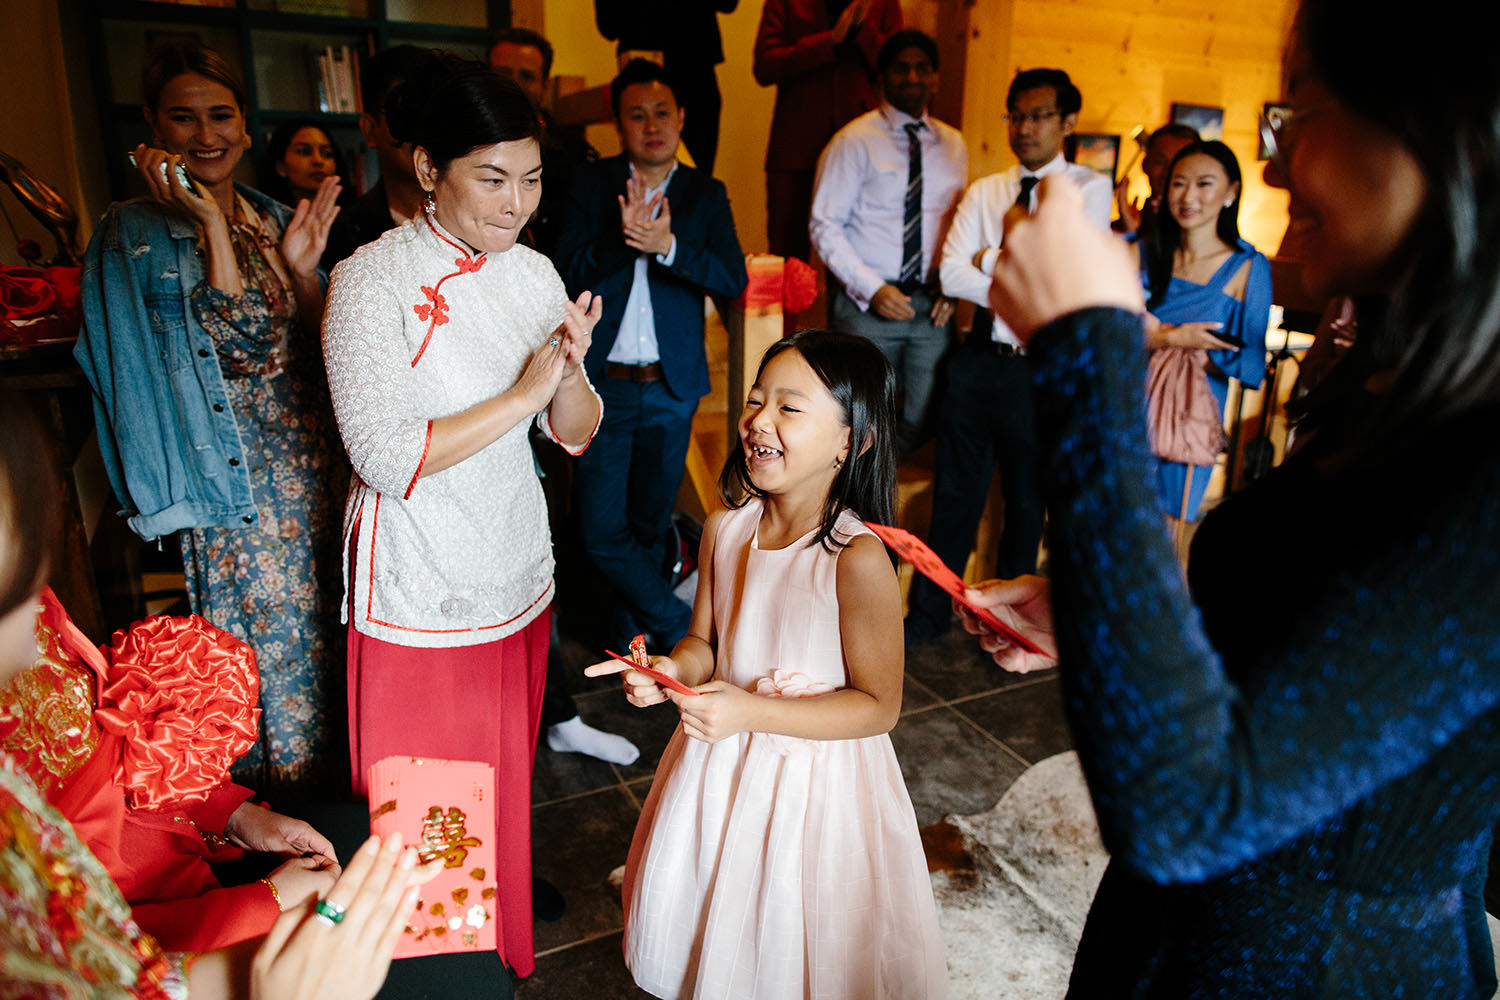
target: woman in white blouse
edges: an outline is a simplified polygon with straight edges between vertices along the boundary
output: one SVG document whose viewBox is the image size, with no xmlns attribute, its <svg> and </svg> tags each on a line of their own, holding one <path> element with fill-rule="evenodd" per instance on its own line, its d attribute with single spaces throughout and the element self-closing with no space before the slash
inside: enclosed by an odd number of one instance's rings
<svg viewBox="0 0 1500 1000">
<path fill-rule="evenodd" d="M 407 85 L 387 115 L 395 135 L 414 144 L 416 176 L 428 195 L 424 214 L 360 249 L 334 271 L 323 332 L 325 356 L 338 424 L 355 472 L 345 519 L 345 610 L 349 627 L 349 717 L 354 786 L 363 791 L 369 765 L 391 754 L 485 761 L 495 766 L 500 954 L 519 976 L 533 970 L 530 887 L 530 779 L 545 673 L 554 569 L 546 513 L 526 434 L 534 416 L 545 434 L 574 455 L 586 449 L 602 413 L 599 399 L 581 367 L 601 304 L 587 292 L 571 303 L 550 261 L 516 241 L 541 196 L 541 165 L 537 118 L 522 91 L 481 64 L 451 58 Z"/>
</svg>

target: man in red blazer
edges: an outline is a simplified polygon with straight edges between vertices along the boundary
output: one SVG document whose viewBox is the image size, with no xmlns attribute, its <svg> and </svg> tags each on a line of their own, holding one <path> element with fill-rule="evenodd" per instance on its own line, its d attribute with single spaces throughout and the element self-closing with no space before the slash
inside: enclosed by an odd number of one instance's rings
<svg viewBox="0 0 1500 1000">
<path fill-rule="evenodd" d="M 808 226 L 817 158 L 828 141 L 845 123 L 878 106 L 881 94 L 876 66 L 878 53 L 887 38 L 903 27 L 899 0 L 766 0 L 755 44 L 753 72 L 758 84 L 778 87 L 766 159 L 768 244 L 770 252 L 807 260 L 810 255 Z"/>
</svg>

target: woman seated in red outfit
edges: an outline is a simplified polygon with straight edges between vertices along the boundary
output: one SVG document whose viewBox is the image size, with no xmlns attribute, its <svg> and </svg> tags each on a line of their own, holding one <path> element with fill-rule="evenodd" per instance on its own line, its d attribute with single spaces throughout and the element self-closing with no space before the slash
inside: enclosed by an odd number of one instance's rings
<svg viewBox="0 0 1500 1000">
<path fill-rule="evenodd" d="M 0 745 L 67 819 L 130 902 L 136 922 L 168 951 L 205 952 L 267 933 L 281 911 L 327 891 L 339 873 L 332 845 L 311 826 L 249 801 L 252 791 L 228 781 L 228 767 L 256 741 L 258 682 L 254 654 L 246 644 L 199 618 L 153 618 L 118 633 L 102 653 L 78 630 L 49 588 L 36 619 L 36 666 L 0 687 Z M 286 860 L 266 878 L 244 885 L 222 886 L 208 864 L 239 860 L 248 850 L 284 856 Z"/>
<path fill-rule="evenodd" d="M 379 988 L 421 882 L 435 870 L 416 868 L 417 856 L 394 836 L 383 848 L 371 837 L 319 903 L 293 906 L 273 926 L 252 960 L 245 948 L 193 956 L 167 953 L 138 926 L 109 875 L 8 753 L 0 757 L 0 995 L 144 998 L 162 1000 L 249 995 L 254 1000 L 366 1000 Z M 12 394 L 0 395 L 0 684 L 25 686 L 37 661 L 36 622 L 56 520 L 57 498 L 49 494 L 56 478 L 32 417 Z M 53 730 L 61 740 L 27 743 L 26 751 L 75 776 L 95 761 L 109 742 L 102 734 L 89 750 L 90 724 L 68 726 L 60 718 Z M 149 689 L 120 684 L 117 671 L 101 701 L 122 706 Z M 95 716 L 104 734 L 121 722 L 107 708 Z M 9 712 L 5 723 L 12 736 L 28 718 Z M 177 786 L 179 773 L 154 784 L 156 791 Z M 153 783 L 136 781 L 133 789 L 150 788 Z M 157 693 L 181 684 L 149 687 Z"/>
</svg>

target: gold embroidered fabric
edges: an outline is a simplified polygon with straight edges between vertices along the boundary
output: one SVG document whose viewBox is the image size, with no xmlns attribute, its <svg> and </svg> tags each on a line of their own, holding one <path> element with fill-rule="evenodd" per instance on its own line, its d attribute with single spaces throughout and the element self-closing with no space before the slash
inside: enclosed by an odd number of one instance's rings
<svg viewBox="0 0 1500 1000">
<path fill-rule="evenodd" d="M 42 619 L 37 624 L 38 655 L 35 667 L 0 685 L 0 749 L 14 758 L 19 765 L 49 797 L 89 760 L 98 745 L 101 733 L 92 716 L 94 711 L 93 676 L 87 666 L 72 659 L 65 651 L 60 634 Z"/>
</svg>

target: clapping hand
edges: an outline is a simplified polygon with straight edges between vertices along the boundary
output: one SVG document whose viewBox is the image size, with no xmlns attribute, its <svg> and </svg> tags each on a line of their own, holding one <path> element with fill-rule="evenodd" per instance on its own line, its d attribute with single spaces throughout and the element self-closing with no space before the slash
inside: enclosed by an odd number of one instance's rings
<svg viewBox="0 0 1500 1000">
<path fill-rule="evenodd" d="M 850 35 L 857 32 L 868 15 L 871 0 L 853 0 L 843 11 L 832 29 L 832 41 L 835 46 L 842 44 Z"/>
<path fill-rule="evenodd" d="M 314 274 L 326 245 L 330 228 L 339 211 L 336 200 L 342 188 L 338 177 L 334 175 L 324 178 L 312 200 L 302 199 L 298 202 L 293 215 L 284 232 L 280 249 L 283 258 L 294 274 L 305 278 Z"/>
<path fill-rule="evenodd" d="M 549 347 L 556 341 L 556 346 L 564 355 L 563 379 L 573 375 L 583 363 L 591 342 L 592 330 L 602 316 L 602 298 L 585 289 L 575 302 L 564 302 L 565 314 L 564 320 L 548 341 Z"/>
<path fill-rule="evenodd" d="M 640 173 L 633 169 L 627 181 L 627 192 L 625 196 L 617 196 L 621 210 L 622 229 L 626 245 L 640 252 L 666 255 L 672 250 L 672 240 L 670 207 L 663 191 L 648 199 L 646 182 Z"/>
</svg>

